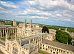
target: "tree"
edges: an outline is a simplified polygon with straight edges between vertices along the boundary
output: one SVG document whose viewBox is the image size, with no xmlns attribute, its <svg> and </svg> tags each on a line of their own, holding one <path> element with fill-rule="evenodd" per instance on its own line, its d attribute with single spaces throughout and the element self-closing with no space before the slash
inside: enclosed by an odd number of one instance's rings
<svg viewBox="0 0 74 54">
<path fill-rule="evenodd" d="M 59 30 L 57 30 L 56 35 L 56 40 L 62 43 L 67 44 L 67 43 L 70 44 L 72 39 L 70 35 L 67 33 L 63 31 Z"/>
</svg>

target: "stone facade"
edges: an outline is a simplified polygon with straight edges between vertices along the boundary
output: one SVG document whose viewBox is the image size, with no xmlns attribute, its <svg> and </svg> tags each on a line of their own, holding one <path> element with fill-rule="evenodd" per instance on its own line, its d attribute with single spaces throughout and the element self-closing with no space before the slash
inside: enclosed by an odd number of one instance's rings
<svg viewBox="0 0 74 54">
<path fill-rule="evenodd" d="M 50 54 L 74 54 L 74 46 L 64 44 L 52 41 L 51 41 L 44 39 L 43 39 L 40 49 L 49 53 Z"/>
<path fill-rule="evenodd" d="M 17 28 L 15 27 L 13 27 L 9 25 L 3 25 L 1 26 L 0 27 L 0 38 L 5 38 L 5 37 L 7 33 L 9 37 L 7 38 L 13 38 L 14 36 L 17 32 Z"/>
<path fill-rule="evenodd" d="M 55 41 L 56 36 L 55 38 L 56 32 L 57 31 L 53 29 L 49 29 L 49 33 L 45 39 L 53 41 L 54 39 Z"/>
</svg>

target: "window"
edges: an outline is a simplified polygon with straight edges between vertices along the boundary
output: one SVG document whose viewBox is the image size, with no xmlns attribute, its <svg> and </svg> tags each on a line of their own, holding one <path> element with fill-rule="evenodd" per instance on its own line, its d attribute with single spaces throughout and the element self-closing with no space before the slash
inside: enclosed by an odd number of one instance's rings
<svg viewBox="0 0 74 54">
<path fill-rule="evenodd" d="M 47 47 L 46 50 L 47 52 Z"/>
<path fill-rule="evenodd" d="M 51 51 L 52 53 L 52 50 Z"/>
<path fill-rule="evenodd" d="M 22 54 L 25 54 L 24 50 L 23 52 L 22 50 Z"/>
<path fill-rule="evenodd" d="M 58 49 L 57 50 L 58 52 Z"/>
<path fill-rule="evenodd" d="M 48 47 L 49 49 L 49 46 Z"/>
<path fill-rule="evenodd" d="M 55 52 L 52 53 L 55 54 Z"/>
<path fill-rule="evenodd" d="M 58 54 L 58 52 L 55 53 Z"/>
<path fill-rule="evenodd" d="M 39 48 L 42 49 L 42 47 Z"/>
<path fill-rule="evenodd" d="M 43 46 L 44 48 L 44 45 Z"/>
<path fill-rule="evenodd" d="M 44 47 L 43 48 L 44 50 Z"/>
<path fill-rule="evenodd" d="M 69 52 L 66 53 L 69 54 Z"/>
</svg>

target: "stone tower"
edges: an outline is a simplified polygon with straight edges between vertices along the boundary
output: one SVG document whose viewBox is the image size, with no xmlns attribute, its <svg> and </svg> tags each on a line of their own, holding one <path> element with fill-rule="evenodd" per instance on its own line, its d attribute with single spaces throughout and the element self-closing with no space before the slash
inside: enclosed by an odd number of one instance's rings
<svg viewBox="0 0 74 54">
<path fill-rule="evenodd" d="M 30 25 L 30 30 L 32 33 L 32 20 L 31 18 Z"/>
<path fill-rule="evenodd" d="M 24 23 L 24 27 L 23 25 L 25 32 L 26 32 L 27 23 L 26 25 L 26 19 L 25 19 Z"/>
<path fill-rule="evenodd" d="M 59 30 L 61 30 L 60 27 Z"/>
<path fill-rule="evenodd" d="M 17 26 L 17 24 L 14 18 L 13 22 L 13 26 Z"/>
<path fill-rule="evenodd" d="M 67 32 L 67 28 L 65 28 L 65 32 Z"/>
<path fill-rule="evenodd" d="M 26 18 L 24 22 L 24 26 L 26 29 Z"/>
<path fill-rule="evenodd" d="M 30 28 L 32 28 L 32 20 L 31 18 L 30 24 Z"/>
</svg>

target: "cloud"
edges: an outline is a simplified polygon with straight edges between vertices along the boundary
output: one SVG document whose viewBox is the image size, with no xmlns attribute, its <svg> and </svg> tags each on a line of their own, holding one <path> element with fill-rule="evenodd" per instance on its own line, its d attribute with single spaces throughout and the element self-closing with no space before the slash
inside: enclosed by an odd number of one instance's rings
<svg viewBox="0 0 74 54">
<path fill-rule="evenodd" d="M 11 8 L 17 8 L 17 6 L 11 2 L 0 1 L 1 5 Z"/>
<path fill-rule="evenodd" d="M 74 12 L 74 5 L 70 3 L 69 3 L 65 0 L 46 0 L 48 1 L 44 0 L 35 0 L 33 1 L 31 2 L 33 3 L 30 2 L 31 5 L 35 3 L 34 2 L 38 5 L 42 6 L 46 9 L 47 7 L 49 9 L 55 7 L 60 7 L 65 8 L 71 10 L 73 10 Z M 39 8 L 40 8 L 40 7 L 39 6 Z"/>
<path fill-rule="evenodd" d="M 27 18 L 33 18 L 44 19 L 49 19 L 47 17 L 42 15 L 43 16 L 36 16 L 38 15 L 34 16 L 20 16 L 22 15 L 16 17 L 22 18 L 26 17 Z"/>
<path fill-rule="evenodd" d="M 66 17 L 71 17 L 73 16 L 67 13 L 63 13 L 63 16 Z"/>
<path fill-rule="evenodd" d="M 44 11 L 40 11 L 40 10 L 34 9 L 32 8 L 32 9 L 26 9 L 26 10 L 19 12 L 19 14 L 17 14 L 18 16 L 26 16 L 27 15 L 27 16 L 31 16 L 32 18 L 35 18 L 36 15 L 36 18 L 39 18 L 40 17 L 40 18 L 48 18 L 49 17 L 49 15 L 52 15 L 51 13 L 45 12 Z M 32 16 L 33 16 L 33 17 Z"/>
<path fill-rule="evenodd" d="M 13 12 L 9 10 L 5 9 L 1 7 L 0 8 L 0 13 L 4 13 L 5 15 L 5 13 L 9 14 L 13 14 Z"/>
<path fill-rule="evenodd" d="M 63 16 L 60 14 L 56 14 L 56 16 L 61 17 Z"/>
<path fill-rule="evenodd" d="M 1 1 L 1 4 L 4 6 L 8 7 L 15 8 L 15 10 L 13 9 L 8 10 L 10 11 L 6 10 L 2 10 L 3 8 L 2 7 L 0 8 L 3 12 L 9 13 L 13 14 L 19 18 L 22 17 L 20 18 L 25 17 L 29 16 L 29 18 L 35 18 L 48 19 L 53 18 L 51 19 L 56 19 L 57 18 L 59 20 L 67 21 L 71 21 L 71 18 L 73 18 L 72 12 L 70 11 L 74 11 L 74 5 L 70 3 L 65 0 L 46 0 L 48 1 L 44 0 L 30 0 L 32 1 L 26 0 L 28 1 L 23 0 L 23 1 L 16 3 L 16 6 L 15 4 L 11 2 L 7 2 Z M 66 12 L 66 10 L 67 10 L 67 11 Z M 71 13 L 70 14 L 70 12 L 71 12 Z M 68 18 L 68 19 L 67 20 L 67 18 Z"/>
</svg>

